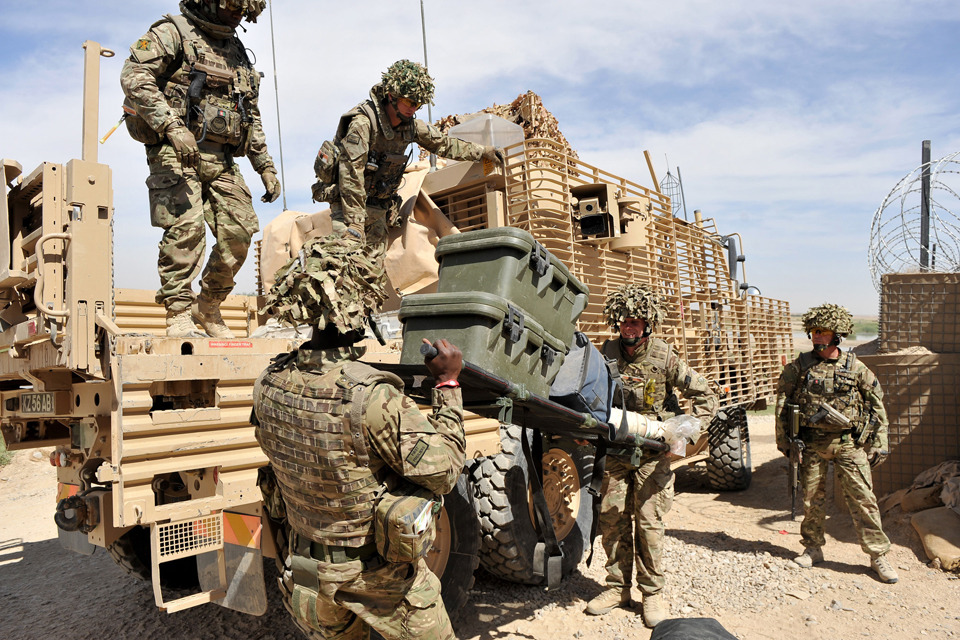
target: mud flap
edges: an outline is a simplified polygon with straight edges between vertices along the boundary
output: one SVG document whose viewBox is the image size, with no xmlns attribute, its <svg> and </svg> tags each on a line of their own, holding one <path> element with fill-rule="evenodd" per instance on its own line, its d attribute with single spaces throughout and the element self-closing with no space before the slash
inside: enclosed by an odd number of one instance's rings
<svg viewBox="0 0 960 640">
<path fill-rule="evenodd" d="M 257 616 L 263 615 L 267 610 L 267 599 L 262 551 L 256 548 L 226 543 L 224 549 L 226 567 L 227 589 L 225 597 L 215 602 L 226 608 Z M 219 588 L 218 552 L 207 552 L 197 556 L 197 564 L 201 590 L 210 591 Z"/>
<path fill-rule="evenodd" d="M 65 531 L 58 527 L 58 538 L 60 543 L 63 548 L 85 555 L 92 555 L 96 549 L 95 545 L 89 542 L 88 535 L 79 531 Z"/>
</svg>

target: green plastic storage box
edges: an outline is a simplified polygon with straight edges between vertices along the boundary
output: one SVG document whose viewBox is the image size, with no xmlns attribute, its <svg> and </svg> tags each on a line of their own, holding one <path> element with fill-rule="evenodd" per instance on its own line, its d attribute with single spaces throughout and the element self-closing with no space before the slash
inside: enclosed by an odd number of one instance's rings
<svg viewBox="0 0 960 640">
<path fill-rule="evenodd" d="M 518 228 L 503 227 L 453 234 L 440 239 L 435 254 L 440 264 L 438 293 L 483 291 L 499 296 L 524 309 L 549 333 L 565 345 L 571 344 L 578 318 L 586 307 L 589 297 L 589 289 L 572 275 L 567 268 L 528 232 Z"/>
<path fill-rule="evenodd" d="M 522 309 L 495 295 L 481 292 L 460 293 L 454 292 L 404 296 L 398 315 L 403 325 L 403 346 L 400 364 L 423 364 L 423 356 L 419 351 L 423 337 L 432 342 L 444 338 L 460 348 L 465 360 L 512 382 L 524 385 L 530 392 L 546 398 L 563 361 L 567 345 L 548 333 Z"/>
</svg>

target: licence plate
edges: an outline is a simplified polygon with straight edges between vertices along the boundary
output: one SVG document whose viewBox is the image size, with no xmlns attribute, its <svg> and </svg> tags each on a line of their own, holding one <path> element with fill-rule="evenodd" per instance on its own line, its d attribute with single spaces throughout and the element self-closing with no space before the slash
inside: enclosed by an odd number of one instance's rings
<svg viewBox="0 0 960 640">
<path fill-rule="evenodd" d="M 54 407 L 54 393 L 50 392 L 41 392 L 37 393 L 24 393 L 20 395 L 20 413 L 25 414 L 52 414 L 55 412 Z"/>
</svg>

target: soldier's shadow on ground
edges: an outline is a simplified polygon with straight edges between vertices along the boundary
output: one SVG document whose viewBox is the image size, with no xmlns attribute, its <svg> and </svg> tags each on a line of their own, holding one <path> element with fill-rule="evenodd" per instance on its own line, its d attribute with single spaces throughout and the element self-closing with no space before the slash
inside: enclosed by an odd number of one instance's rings
<svg viewBox="0 0 960 640">
<path fill-rule="evenodd" d="M 535 620 L 550 616 L 549 607 L 565 608 L 575 603 L 585 606 L 584 600 L 592 599 L 605 588 L 594 579 L 583 575 L 576 569 L 563 579 L 559 587 L 549 590 L 537 585 L 522 585 L 502 580 L 481 569 L 476 572 L 474 586 L 470 591 L 470 598 L 454 620 L 454 628 L 458 636 L 467 635 L 483 640 L 514 638 L 536 640 L 543 640 L 542 637 L 518 631 L 513 627 L 509 631 L 501 628 L 513 622 Z M 595 557 L 594 562 L 602 562 Z"/>
</svg>

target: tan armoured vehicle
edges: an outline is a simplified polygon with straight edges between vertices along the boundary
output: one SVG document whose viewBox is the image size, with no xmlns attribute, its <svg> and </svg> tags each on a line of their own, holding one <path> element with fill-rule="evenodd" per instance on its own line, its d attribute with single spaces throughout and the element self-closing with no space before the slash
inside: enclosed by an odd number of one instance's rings
<svg viewBox="0 0 960 640">
<path fill-rule="evenodd" d="M 260 322 L 255 296 L 230 296 L 223 313 L 237 340 L 175 339 L 164 336 L 164 311 L 147 291 L 113 289 L 111 170 L 96 160 L 98 58 L 113 54 L 88 41 L 86 51 L 82 158 L 62 164 L 46 162 L 27 174 L 14 159 L 1 161 L 5 196 L 0 202 L 0 429 L 9 450 L 52 446 L 59 486 L 56 520 L 62 546 L 84 554 L 105 548 L 122 568 L 152 583 L 157 606 L 169 612 L 210 602 L 258 615 L 267 609 L 264 557 L 281 557 L 257 487 L 258 469 L 266 463 L 249 422 L 253 382 L 270 358 L 295 346 L 296 339 L 250 337 Z M 710 219 L 687 223 L 669 215 L 670 203 L 662 194 L 569 157 L 551 140 L 527 140 L 508 148 L 505 166 L 458 162 L 426 176 L 421 191 L 460 230 L 511 226 L 527 230 L 590 288 L 590 294 L 579 327 L 598 343 L 609 334 L 600 313 L 607 290 L 634 279 L 656 282 L 664 289 L 674 310 L 663 327 L 666 336 L 698 371 L 717 383 L 724 393 L 722 413 L 685 462 L 707 461 L 712 484 L 721 489 L 745 488 L 751 476 L 745 410 L 772 399 L 779 370 L 792 349 L 787 303 L 751 294 L 737 279 L 738 256 L 731 236 L 721 236 Z M 519 447 L 525 432 L 504 413 L 497 419 L 469 413 L 466 425 L 469 459 L 455 491 L 446 498 L 430 565 L 442 578 L 444 599 L 452 611 L 463 603 L 477 564 L 506 579 L 531 584 L 543 582 L 542 537 L 534 523 L 528 467 Z M 563 552 L 562 575 L 574 570 L 588 545 L 592 499 L 588 491 L 594 446 L 570 437 L 543 435 L 542 490 Z M 390 357 L 372 349 L 371 359 Z"/>
</svg>

